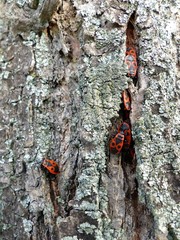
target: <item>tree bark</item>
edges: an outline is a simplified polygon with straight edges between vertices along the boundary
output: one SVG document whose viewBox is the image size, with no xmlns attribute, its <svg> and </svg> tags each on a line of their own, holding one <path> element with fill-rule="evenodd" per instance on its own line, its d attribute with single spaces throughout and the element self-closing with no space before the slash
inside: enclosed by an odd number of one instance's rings
<svg viewBox="0 0 180 240">
<path fill-rule="evenodd" d="M 1 14 L 0 22 L 1 32 L 1 114 L 0 172 L 1 216 L 0 234 L 2 240 L 73 240 L 77 239 L 116 240 L 173 240 L 180 239 L 179 223 L 179 175 L 180 115 L 179 98 L 180 94 L 179 79 L 179 50 L 178 5 L 177 1 L 132 0 L 118 1 L 114 0 L 100 1 L 22 0 L 0 2 Z M 130 123 L 133 140 L 134 157 L 129 162 L 124 154 L 114 155 L 109 150 L 109 142 L 117 126 L 124 120 L 119 110 L 122 103 L 122 93 L 125 89 L 129 92 L 131 99 Z M 126 49 L 130 44 L 137 50 L 138 72 L 136 78 L 128 77 L 128 68 L 125 62 Z M 42 158 L 54 159 L 60 167 L 60 174 L 53 176 L 41 169 Z"/>
</svg>

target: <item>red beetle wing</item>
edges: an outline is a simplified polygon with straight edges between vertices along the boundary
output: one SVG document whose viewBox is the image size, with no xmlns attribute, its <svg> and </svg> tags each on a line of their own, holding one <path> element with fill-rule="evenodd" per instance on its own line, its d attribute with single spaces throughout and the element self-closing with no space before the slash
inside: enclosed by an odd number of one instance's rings
<svg viewBox="0 0 180 240">
<path fill-rule="evenodd" d="M 124 149 L 128 149 L 130 146 L 132 137 L 131 134 L 131 130 L 129 124 L 128 124 L 125 122 L 124 122 L 119 126 L 118 131 L 120 133 L 122 133 L 123 131 L 124 135 L 124 143 L 123 147 Z"/>
<path fill-rule="evenodd" d="M 129 111 L 130 109 L 131 103 L 130 102 L 130 98 L 127 91 L 125 89 L 122 94 L 123 101 L 125 110 Z"/>
<path fill-rule="evenodd" d="M 120 153 L 123 146 L 124 140 L 124 135 L 120 133 L 118 133 L 115 137 L 111 139 L 110 144 L 110 151 L 115 154 L 119 154 Z"/>
<path fill-rule="evenodd" d="M 49 159 L 44 159 L 42 163 L 43 166 L 52 174 L 58 174 L 59 172 L 59 167 L 57 163 L 53 160 Z"/>
<path fill-rule="evenodd" d="M 128 66 L 128 76 L 133 77 L 135 77 L 137 70 L 137 58 L 135 49 L 131 47 L 130 47 L 128 48 L 127 48 L 125 61 Z"/>
</svg>

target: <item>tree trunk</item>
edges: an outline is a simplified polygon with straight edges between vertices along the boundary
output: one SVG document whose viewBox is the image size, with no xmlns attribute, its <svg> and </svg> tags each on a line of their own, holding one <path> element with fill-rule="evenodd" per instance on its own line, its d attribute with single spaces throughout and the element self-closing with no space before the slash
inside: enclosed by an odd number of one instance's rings
<svg viewBox="0 0 180 240">
<path fill-rule="evenodd" d="M 179 99 L 180 91 L 178 48 L 179 35 L 178 28 L 178 8 L 177 1 L 132 0 L 126 1 L 100 1 L 24 0 L 4 1 L 0 2 L 1 14 L 1 89 L 1 144 L 0 178 L 1 194 L 1 240 L 74 240 L 78 239 L 91 240 L 173 240 L 180 239 L 179 223 L 179 175 L 180 115 Z M 128 120 L 132 133 L 131 150 L 136 152 L 131 157 L 126 153 L 130 150 L 123 150 L 118 154 L 113 154 L 109 149 L 109 142 L 113 138 L 117 128 L 124 120 Z M 130 76 L 128 67 L 125 62 L 126 50 L 129 46 L 137 50 L 138 70 L 136 76 Z M 53 175 L 42 169 L 42 158 L 54 159 L 60 167 L 60 174 Z M 129 93 L 131 108 L 130 114 L 126 118 L 122 100 L 122 93 L 125 89 Z"/>
</svg>

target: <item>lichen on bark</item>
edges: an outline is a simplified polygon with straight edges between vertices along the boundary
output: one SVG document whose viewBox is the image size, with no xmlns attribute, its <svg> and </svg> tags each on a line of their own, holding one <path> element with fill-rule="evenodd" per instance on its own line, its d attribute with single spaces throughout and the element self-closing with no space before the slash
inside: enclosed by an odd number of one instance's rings
<svg viewBox="0 0 180 240">
<path fill-rule="evenodd" d="M 9 1 L 1 3 L 1 64 L 2 68 L 1 79 L 1 172 L 0 176 L 2 209 L 1 234 L 3 240 L 18 239 L 60 239 L 64 240 L 77 239 L 127 239 L 131 240 L 140 239 L 180 239 L 178 214 L 179 210 L 179 158 L 178 154 L 180 134 L 179 128 L 178 45 L 179 41 L 178 22 L 178 4 L 174 1 L 165 2 L 132 0 L 128 1 L 68 1 L 42 1 Z M 131 95 L 131 112 L 130 116 L 136 159 L 132 164 L 109 152 L 109 140 L 115 125 L 122 121 L 119 111 L 123 89 L 128 89 Z M 137 83 L 127 76 L 128 69 L 124 61 L 127 41 L 127 28 L 130 20 L 136 34 L 134 41 L 138 55 L 138 76 Z M 51 179 L 40 169 L 41 162 L 44 157 L 55 159 L 59 163 L 61 174 Z"/>
</svg>

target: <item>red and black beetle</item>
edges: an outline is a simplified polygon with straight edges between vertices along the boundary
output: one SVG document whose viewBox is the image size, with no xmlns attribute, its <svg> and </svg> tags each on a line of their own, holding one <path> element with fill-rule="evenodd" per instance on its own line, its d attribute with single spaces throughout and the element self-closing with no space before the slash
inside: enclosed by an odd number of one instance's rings
<svg viewBox="0 0 180 240">
<path fill-rule="evenodd" d="M 131 109 L 131 105 L 130 98 L 128 94 L 127 90 L 124 90 L 122 93 L 122 97 L 124 106 L 124 110 L 130 111 L 129 110 Z"/>
<path fill-rule="evenodd" d="M 125 122 L 124 122 L 119 126 L 118 131 L 120 133 L 122 133 L 123 131 L 124 137 L 124 141 L 123 148 L 125 149 L 129 149 L 131 142 L 132 137 L 131 134 L 131 130 L 129 124 Z"/>
<path fill-rule="evenodd" d="M 51 159 L 43 159 L 42 164 L 41 163 L 42 168 L 43 168 L 47 169 L 50 173 L 54 175 L 60 173 L 58 164 L 53 160 Z"/>
<path fill-rule="evenodd" d="M 115 137 L 110 140 L 110 151 L 114 154 L 118 154 L 120 153 L 123 146 L 124 140 L 124 134 L 122 133 L 117 133 Z"/>
<path fill-rule="evenodd" d="M 134 77 L 136 76 L 137 68 L 138 67 L 137 64 L 137 57 L 135 49 L 132 47 L 128 47 L 126 51 L 126 54 L 125 61 L 128 66 L 128 76 L 130 77 Z"/>
</svg>

